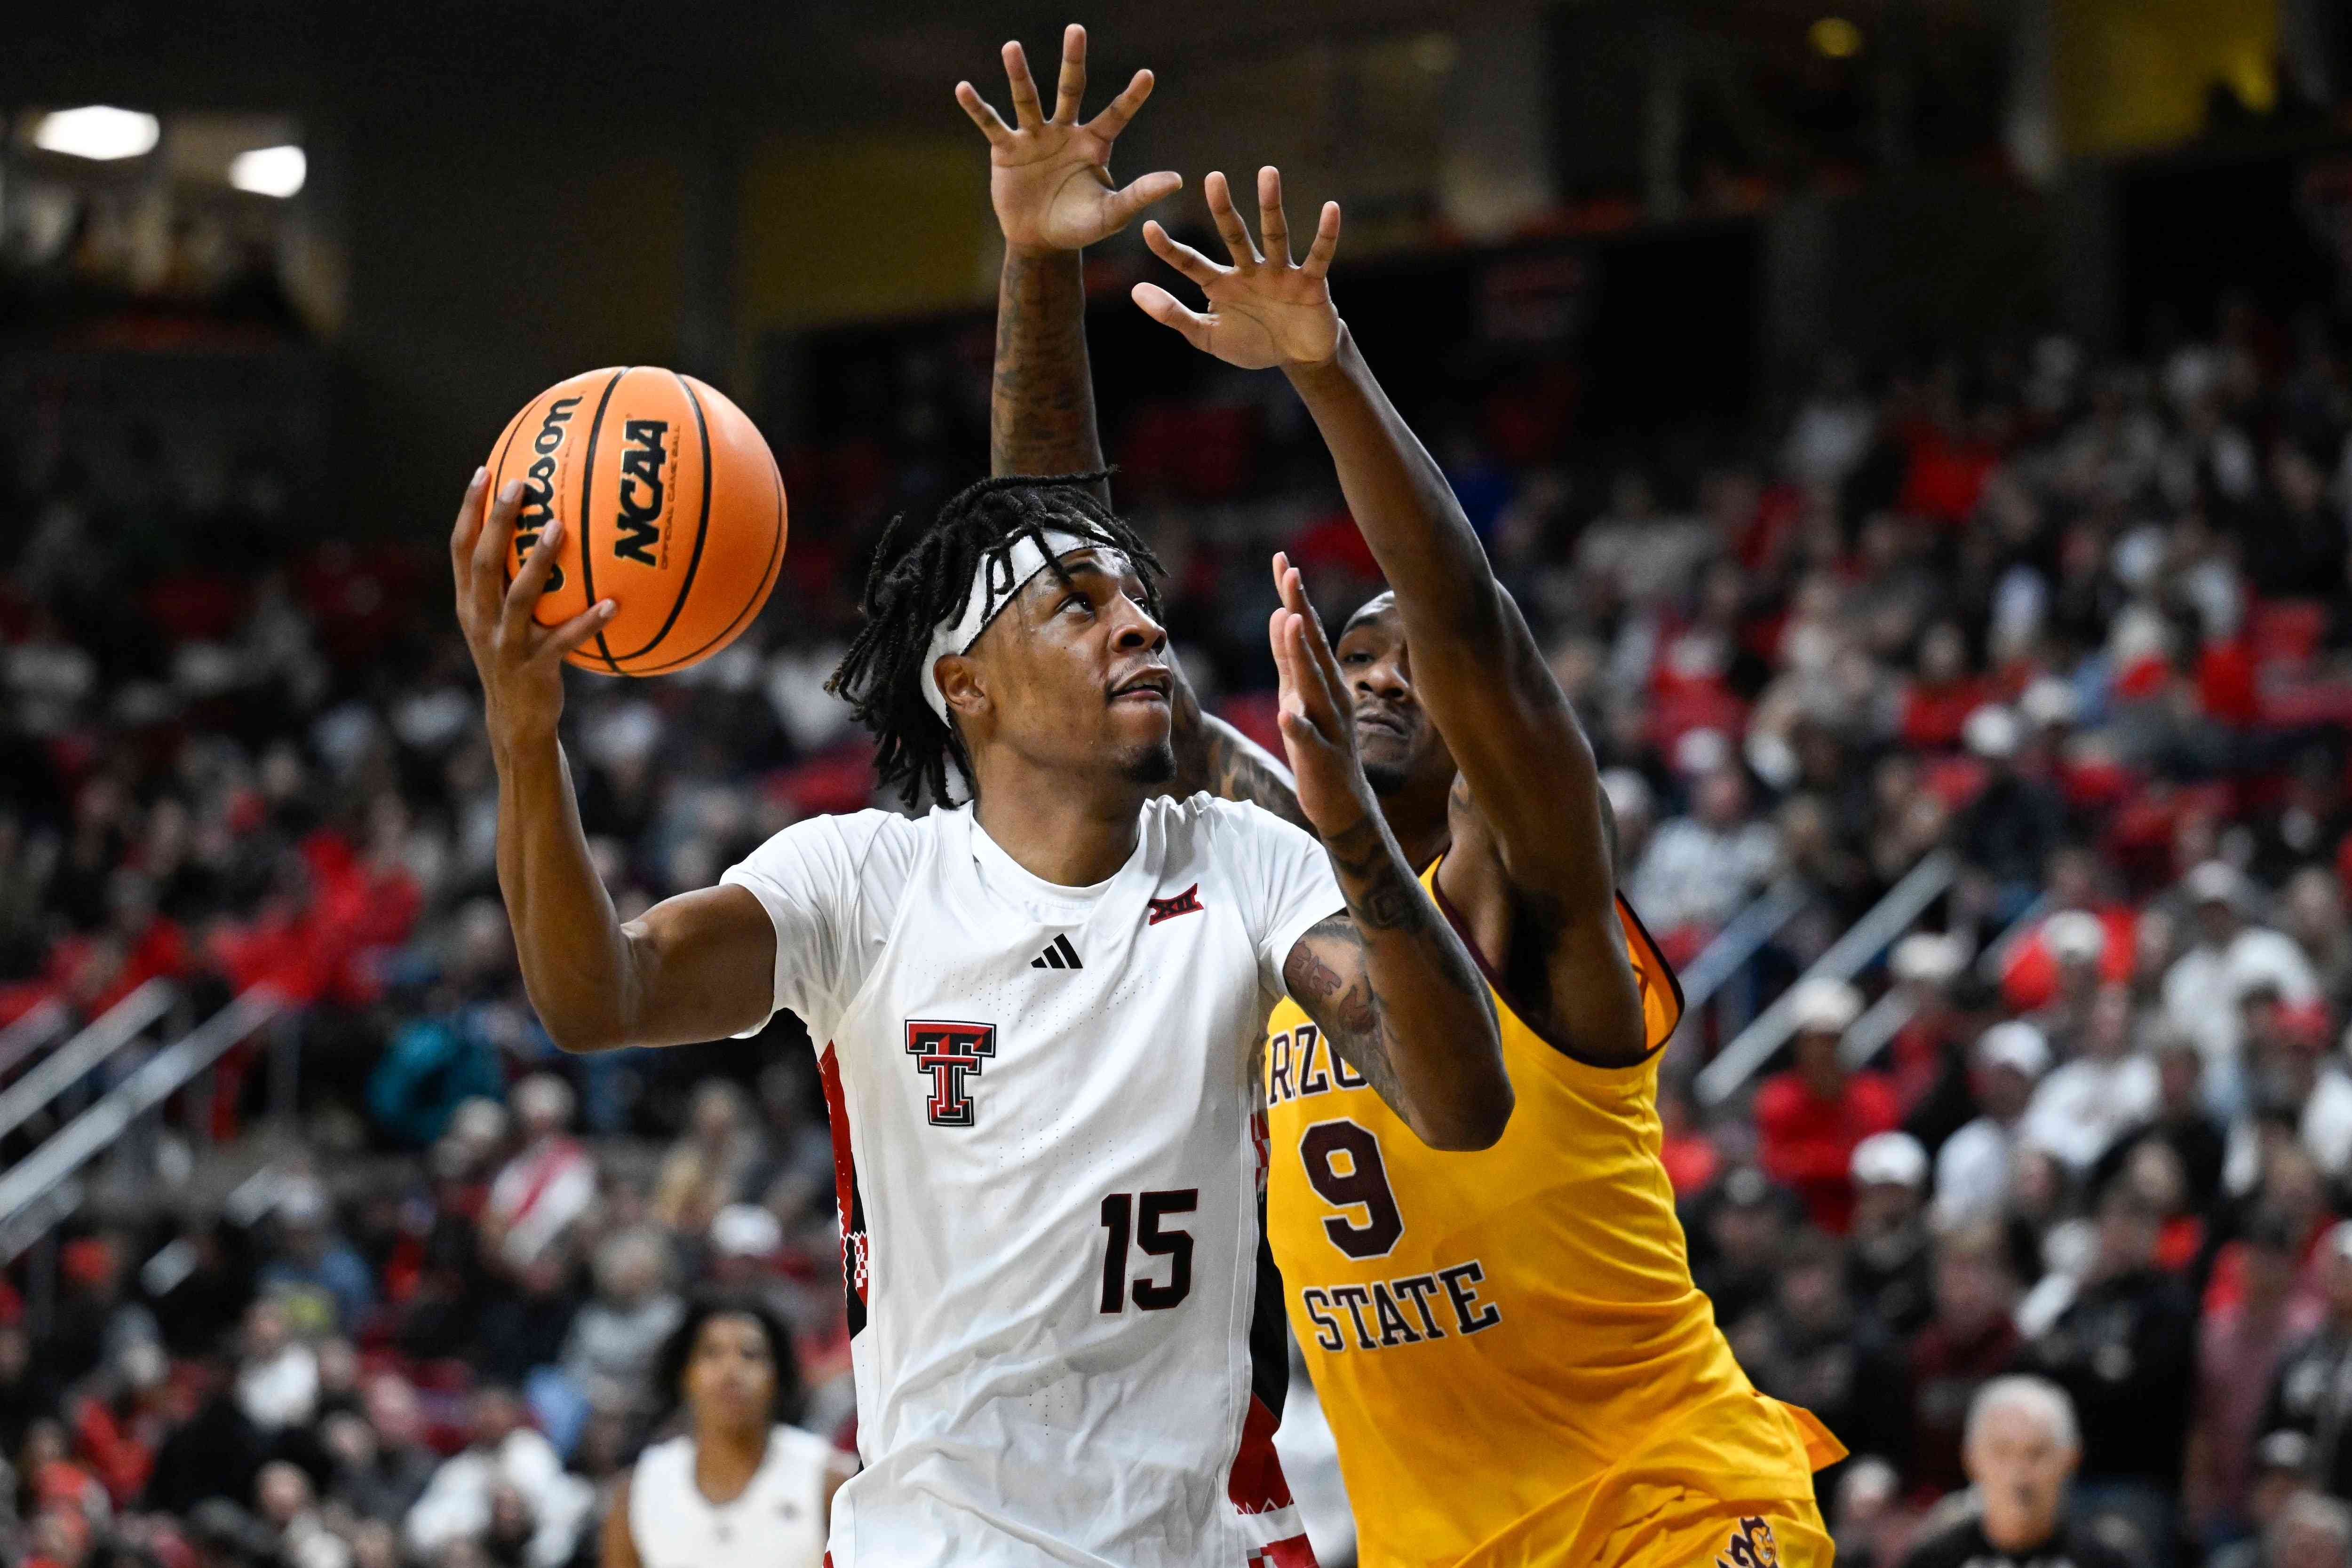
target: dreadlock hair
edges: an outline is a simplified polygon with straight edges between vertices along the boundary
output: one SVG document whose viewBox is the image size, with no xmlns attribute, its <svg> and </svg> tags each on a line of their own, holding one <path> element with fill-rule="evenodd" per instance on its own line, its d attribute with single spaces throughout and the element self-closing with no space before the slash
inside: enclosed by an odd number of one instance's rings
<svg viewBox="0 0 2352 1568">
<path fill-rule="evenodd" d="M 894 517 L 877 546 L 861 601 L 866 620 L 825 688 L 843 698 L 877 739 L 876 769 L 881 784 L 894 787 L 910 810 L 927 789 L 935 799 L 946 800 L 950 761 L 976 792 L 976 779 L 961 736 L 926 702 L 920 676 L 934 630 L 965 613 L 981 560 L 1026 536 L 1037 545 L 1057 578 L 1069 580 L 1040 531 L 1050 527 L 1085 537 L 1125 554 L 1143 579 L 1145 609 L 1159 619 L 1160 564 L 1148 545 L 1099 499 L 1096 489 L 1109 475 L 1103 471 L 1059 476 L 1002 476 L 976 482 L 948 500 L 927 527 L 910 530 L 903 515 Z"/>
</svg>

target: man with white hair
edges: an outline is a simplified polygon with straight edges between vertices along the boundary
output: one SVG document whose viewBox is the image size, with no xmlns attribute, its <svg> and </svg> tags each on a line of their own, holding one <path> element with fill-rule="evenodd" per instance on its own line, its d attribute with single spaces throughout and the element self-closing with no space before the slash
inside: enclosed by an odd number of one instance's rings
<svg viewBox="0 0 2352 1568">
<path fill-rule="evenodd" d="M 1968 1516 L 1913 1544 L 1902 1568 L 2131 1568 L 2130 1560 L 2101 1541 L 2069 1527 L 2065 1509 L 2067 1485 L 2080 1458 L 2081 1446 L 2072 1402 L 2061 1388 L 2039 1377 L 2013 1375 L 1991 1380 L 1979 1390 L 1969 1406 L 1962 1455 L 1972 1486 Z"/>
<path fill-rule="evenodd" d="M 1999 1218 L 2007 1201 L 2018 1126 L 2049 1063 L 2049 1048 L 2040 1030 L 2023 1020 L 2011 1020 L 1991 1026 L 1979 1037 L 1972 1051 L 1972 1084 L 1981 1113 L 1949 1137 L 1936 1156 L 1935 1220 L 1943 1228 Z"/>
<path fill-rule="evenodd" d="M 1901 1118 L 1893 1087 L 1878 1073 L 1848 1071 L 1841 1056 L 1843 1036 L 1862 1011 L 1860 995 L 1843 980 L 1814 977 L 1799 982 L 1789 997 L 1795 1030 L 1791 1044 L 1793 1066 L 1764 1082 L 1754 1102 L 1759 1161 L 1768 1175 L 1799 1192 L 1816 1224 L 1835 1235 L 1847 1233 L 1854 1197 L 1850 1167 L 1855 1149 L 1868 1136 L 1892 1129 Z"/>
</svg>

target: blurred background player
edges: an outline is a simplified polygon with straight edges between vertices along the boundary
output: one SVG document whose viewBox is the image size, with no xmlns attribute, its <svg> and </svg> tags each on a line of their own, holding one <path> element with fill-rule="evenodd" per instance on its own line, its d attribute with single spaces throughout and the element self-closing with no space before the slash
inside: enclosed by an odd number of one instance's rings
<svg viewBox="0 0 2352 1568">
<path fill-rule="evenodd" d="M 1153 286 L 1138 286 L 1138 303 L 1202 348 L 1246 369 L 1285 365 L 1331 445 L 1353 515 L 1398 592 L 1374 599 L 1344 630 L 1337 648 L 1356 702 L 1356 730 L 1391 827 L 1481 964 L 1500 1015 L 1522 1111 L 1496 1149 L 1452 1167 L 1428 1164 L 1306 1015 L 1276 1010 L 1265 1061 L 1272 1149 L 1268 1228 L 1294 1326 L 1336 1436 L 1365 1563 L 1688 1561 L 1737 1548 L 1793 1563 L 1829 1561 L 1809 1472 L 1843 1451 L 1811 1418 L 1755 1395 L 1693 1284 L 1657 1145 L 1654 1059 L 1680 1014 L 1673 975 L 1615 893 L 1605 808 L 1590 747 L 1438 475 L 1349 350 L 1323 280 L 1338 240 L 1338 209 L 1328 206 L 1304 263 L 1293 266 L 1276 174 L 1260 175 L 1265 256 L 1250 242 L 1219 175 L 1210 175 L 1209 206 L 1235 265 L 1221 268 L 1147 225 L 1150 246 L 1208 290 L 1213 315 L 1196 317 Z M 1074 264 L 1063 287 L 1001 332 L 992 448 L 1077 469 L 1096 458 Z M 1280 777 L 1215 731 L 1193 731 L 1185 775 L 1286 810 Z M 1010 242 L 1018 227 L 998 141 L 997 206 Z M 1447 739 L 1420 705 L 1434 689 Z M 1418 672 L 1405 645 L 1415 624 L 1424 641 Z"/>
<path fill-rule="evenodd" d="M 821 1568 L 833 1496 L 854 1468 L 833 1445 L 796 1426 L 803 1398 L 789 1332 L 767 1309 L 743 1301 L 709 1300 L 696 1304 L 665 1346 L 656 1371 L 657 1385 L 669 1390 L 685 1429 L 646 1449 L 608 1505 L 602 1538 L 603 1568 Z"/>
</svg>

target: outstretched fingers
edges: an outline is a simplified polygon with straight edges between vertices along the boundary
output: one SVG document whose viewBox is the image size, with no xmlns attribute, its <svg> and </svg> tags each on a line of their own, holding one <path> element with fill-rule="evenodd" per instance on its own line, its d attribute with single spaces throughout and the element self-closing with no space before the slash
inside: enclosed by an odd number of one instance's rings
<svg viewBox="0 0 2352 1568">
<path fill-rule="evenodd" d="M 1066 26 L 1057 85 L 1057 93 L 1053 120 L 1059 123 L 1076 125 L 1087 79 L 1087 35 L 1083 26 L 1074 23 Z"/>
<path fill-rule="evenodd" d="M 1182 176 L 1171 171 L 1162 171 L 1142 176 L 1111 196 L 1107 204 L 1115 227 L 1123 228 L 1143 209 L 1157 203 L 1182 187 Z"/>
<path fill-rule="evenodd" d="M 1275 591 L 1283 601 L 1276 617 L 1283 622 L 1274 663 L 1289 663 L 1289 685 L 1298 697 L 1298 710 L 1328 747 L 1343 723 L 1339 664 L 1331 657 L 1331 646 L 1322 633 L 1322 622 L 1289 556 L 1275 551 Z"/>
<path fill-rule="evenodd" d="M 1150 318 L 1177 331 L 1197 349 L 1207 350 L 1213 324 L 1209 317 L 1189 309 L 1157 284 L 1137 283 L 1131 289 L 1131 299 Z"/>
<path fill-rule="evenodd" d="M 1327 276 L 1335 256 L 1341 227 L 1341 209 L 1336 201 L 1324 203 L 1319 216 L 1316 235 L 1300 269 L 1312 277 L 1319 279 Z"/>
<path fill-rule="evenodd" d="M 1187 278 L 1204 289 L 1228 271 L 1189 246 L 1175 240 L 1156 220 L 1146 223 L 1142 231 L 1147 246 L 1158 256 Z"/>
<path fill-rule="evenodd" d="M 1263 258 L 1234 205 L 1228 183 L 1222 172 L 1213 172 L 1204 179 L 1204 192 L 1212 218 L 1236 267 L 1260 263 Z"/>
<path fill-rule="evenodd" d="M 1320 710 L 1337 719 L 1341 709 L 1346 683 L 1318 613 L 1304 588 L 1302 573 L 1289 562 L 1286 553 L 1277 552 L 1273 562 L 1278 594 L 1286 612 L 1297 619 L 1300 657 L 1311 667 L 1313 681 L 1303 683 L 1302 688 L 1319 705 Z"/>
<path fill-rule="evenodd" d="M 1002 54 L 1017 126 L 1024 131 L 1043 124 L 1045 119 L 1037 89 L 1025 58 L 1025 53 L 1018 40 L 1013 40 L 1003 46 Z"/>
<path fill-rule="evenodd" d="M 1152 92 L 1156 78 L 1150 69 L 1139 69 L 1126 89 L 1114 98 L 1085 128 L 1106 141 L 1112 141 L 1124 130 Z"/>
<path fill-rule="evenodd" d="M 1257 180 L 1257 192 L 1260 210 L 1260 232 L 1265 256 L 1279 265 L 1288 267 L 1292 261 L 1286 217 L 1283 205 L 1279 171 L 1271 165 L 1261 168 Z"/>
<path fill-rule="evenodd" d="M 1013 132 L 969 81 L 958 82 L 955 91 L 956 100 L 992 145 L 1000 145 L 1011 139 Z"/>
</svg>

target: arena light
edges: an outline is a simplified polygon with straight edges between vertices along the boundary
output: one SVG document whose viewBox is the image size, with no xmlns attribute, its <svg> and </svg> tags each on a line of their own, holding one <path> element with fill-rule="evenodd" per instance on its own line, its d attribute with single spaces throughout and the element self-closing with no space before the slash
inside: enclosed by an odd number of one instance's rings
<svg viewBox="0 0 2352 1568">
<path fill-rule="evenodd" d="M 1861 51 L 1864 40 L 1859 27 L 1845 18 L 1830 15 L 1817 20 L 1809 27 L 1807 37 L 1811 45 L 1820 55 L 1833 59 L 1851 58 Z"/>
<path fill-rule="evenodd" d="M 38 123 L 34 133 L 34 143 L 42 150 L 97 161 L 110 161 L 142 156 L 155 148 L 160 136 L 160 123 L 154 115 L 108 106 L 95 105 L 47 113 Z"/>
<path fill-rule="evenodd" d="M 289 198 L 302 190 L 308 171 L 304 152 L 299 146 L 281 145 L 242 152 L 232 160 L 229 170 L 229 183 L 238 190 L 278 198 Z"/>
</svg>

